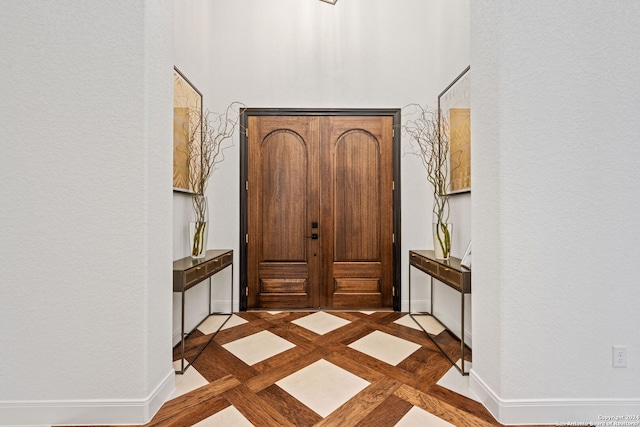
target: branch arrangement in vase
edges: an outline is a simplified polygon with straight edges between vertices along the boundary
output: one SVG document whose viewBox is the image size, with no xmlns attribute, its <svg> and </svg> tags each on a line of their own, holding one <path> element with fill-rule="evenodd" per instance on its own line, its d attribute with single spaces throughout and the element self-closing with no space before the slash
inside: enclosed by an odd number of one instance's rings
<svg viewBox="0 0 640 427">
<path fill-rule="evenodd" d="M 437 257 L 446 259 L 450 256 L 451 244 L 451 226 L 449 222 L 450 211 L 448 189 L 449 181 L 448 177 L 449 171 L 447 164 L 449 152 L 448 123 L 440 117 L 439 111 L 417 104 L 409 104 L 403 108 L 404 113 L 409 117 L 402 127 L 404 134 L 408 136 L 410 141 L 406 152 L 418 156 L 427 172 L 427 180 L 432 186 L 434 202 L 433 206 L 434 236 L 434 246 Z"/>
<path fill-rule="evenodd" d="M 235 130 L 239 123 L 240 114 L 246 105 L 238 102 L 233 102 L 221 113 L 217 113 L 207 110 L 202 113 L 195 109 L 190 111 L 189 118 L 189 126 L 185 128 L 187 145 L 189 180 L 190 185 L 194 192 L 192 199 L 192 206 L 195 218 L 195 222 L 191 245 L 191 255 L 195 257 L 206 252 L 207 216 L 207 202 L 205 193 L 209 179 L 216 166 L 224 160 L 224 151 L 232 145 L 225 145 L 225 141 L 232 138 Z"/>
</svg>

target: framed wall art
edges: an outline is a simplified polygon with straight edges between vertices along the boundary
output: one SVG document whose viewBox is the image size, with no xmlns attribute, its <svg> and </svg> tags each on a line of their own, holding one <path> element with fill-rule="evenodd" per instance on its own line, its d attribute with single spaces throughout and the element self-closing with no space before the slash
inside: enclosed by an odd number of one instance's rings
<svg viewBox="0 0 640 427">
<path fill-rule="evenodd" d="M 449 138 L 449 194 L 470 192 L 471 188 L 471 132 L 470 109 L 470 65 L 438 96 L 438 110 L 440 117 L 441 128 Z"/>
<path fill-rule="evenodd" d="M 195 192 L 189 178 L 190 174 L 189 167 L 189 137 L 195 138 L 196 146 L 201 140 L 201 129 L 199 129 L 202 118 L 202 94 L 178 69 L 174 67 L 174 115 L 173 126 L 174 130 L 173 147 L 173 191 L 191 193 Z"/>
</svg>

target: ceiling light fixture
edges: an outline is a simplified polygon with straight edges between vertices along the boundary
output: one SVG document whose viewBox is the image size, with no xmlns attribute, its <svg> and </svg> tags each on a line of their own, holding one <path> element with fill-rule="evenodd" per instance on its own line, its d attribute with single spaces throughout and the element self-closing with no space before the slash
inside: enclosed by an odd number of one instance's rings
<svg viewBox="0 0 640 427">
<path fill-rule="evenodd" d="M 337 0 L 321 0 L 321 1 L 334 5 L 337 3 Z"/>
</svg>

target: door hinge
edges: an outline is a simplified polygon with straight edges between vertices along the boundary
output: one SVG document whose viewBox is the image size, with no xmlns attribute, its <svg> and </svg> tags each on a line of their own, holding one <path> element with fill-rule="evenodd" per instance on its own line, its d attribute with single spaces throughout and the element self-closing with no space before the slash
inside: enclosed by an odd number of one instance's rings
<svg viewBox="0 0 640 427">
<path fill-rule="evenodd" d="M 395 137 L 395 129 L 392 129 L 392 138 Z"/>
<path fill-rule="evenodd" d="M 397 296 L 394 294 L 396 294 L 395 290 L 395 286 L 393 287 L 392 288 L 392 295 L 393 297 Z"/>
<path fill-rule="evenodd" d="M 245 294 L 248 298 L 249 294 L 249 290 L 248 285 L 245 289 Z"/>
<path fill-rule="evenodd" d="M 249 241 L 248 237 L 248 234 L 246 234 L 245 237 L 245 243 L 248 244 L 248 239 Z"/>
<path fill-rule="evenodd" d="M 249 138 L 247 137 L 249 137 L 248 132 L 248 128 L 245 128 L 245 137 Z"/>
<path fill-rule="evenodd" d="M 245 184 L 245 191 L 248 191 L 248 181 L 246 181 Z"/>
<path fill-rule="evenodd" d="M 392 191 L 395 191 L 395 181 L 392 181 Z"/>
<path fill-rule="evenodd" d="M 395 243 L 395 233 L 393 233 L 392 236 L 392 243 Z"/>
</svg>

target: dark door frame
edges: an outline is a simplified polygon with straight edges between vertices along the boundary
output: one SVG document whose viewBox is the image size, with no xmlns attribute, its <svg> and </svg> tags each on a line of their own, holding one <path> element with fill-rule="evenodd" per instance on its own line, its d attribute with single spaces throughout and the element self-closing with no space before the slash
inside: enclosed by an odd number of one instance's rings
<svg viewBox="0 0 640 427">
<path fill-rule="evenodd" d="M 248 116 L 255 116 L 391 116 L 393 120 L 393 178 L 394 182 L 393 201 L 393 227 L 394 231 L 393 256 L 393 308 L 396 312 L 401 310 L 401 200 L 400 181 L 401 173 L 400 169 L 401 141 L 400 131 L 401 119 L 401 109 L 359 109 L 355 108 L 323 109 L 267 108 L 247 108 L 242 111 L 240 119 L 240 186 L 239 190 L 240 202 L 239 277 L 239 307 L 241 311 L 247 311 L 247 246 L 248 218 L 247 207 L 248 155 Z"/>
</svg>

